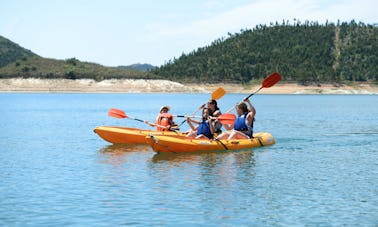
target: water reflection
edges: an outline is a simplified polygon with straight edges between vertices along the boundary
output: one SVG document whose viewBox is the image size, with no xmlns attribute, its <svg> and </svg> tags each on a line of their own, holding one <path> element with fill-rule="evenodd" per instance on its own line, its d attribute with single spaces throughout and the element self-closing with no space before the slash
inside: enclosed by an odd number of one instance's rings
<svg viewBox="0 0 378 227">
<path fill-rule="evenodd" d="M 240 164 L 245 163 L 254 163 L 254 155 L 253 150 L 249 149 L 243 149 L 245 150 L 233 151 L 206 151 L 200 152 L 178 153 L 157 153 L 153 156 L 151 161 L 154 163 L 160 163 L 169 161 L 170 162 L 185 162 L 190 163 L 201 162 L 205 162 L 211 165 L 214 165 L 218 163 L 223 161 L 225 157 L 230 156 L 234 157 L 235 161 Z"/>
<path fill-rule="evenodd" d="M 202 181 L 205 180 L 206 184 L 214 180 L 221 184 L 225 183 L 228 184 L 236 181 L 241 173 L 245 176 L 250 176 L 255 174 L 255 153 L 250 149 L 229 152 L 207 152 L 185 153 L 181 154 L 173 153 L 158 153 L 153 156 L 149 165 L 148 166 L 151 171 L 151 173 L 162 178 L 166 177 L 167 172 L 171 172 L 182 171 L 189 175 L 188 172 L 192 172 L 196 177 L 194 179 Z M 196 179 L 198 176 L 202 176 L 198 179 Z"/>
<path fill-rule="evenodd" d="M 256 170 L 256 153 L 250 149 L 234 152 L 210 152 L 175 154 L 163 153 L 155 154 L 147 166 L 150 183 L 155 194 L 156 200 L 163 201 L 164 207 L 174 206 L 177 204 L 194 203 L 207 208 L 205 212 L 207 216 L 219 215 L 211 208 L 218 207 L 225 207 L 230 208 L 235 207 L 235 194 L 233 193 L 241 189 L 252 188 L 255 182 Z M 168 201 L 166 194 L 170 195 Z"/>
<path fill-rule="evenodd" d="M 139 144 L 112 144 L 100 149 L 99 151 L 101 162 L 114 165 L 118 165 L 126 163 L 129 159 L 133 159 L 134 155 L 140 153 L 148 153 L 153 152 L 151 148 L 147 145 Z"/>
<path fill-rule="evenodd" d="M 132 152 L 147 151 L 151 151 L 151 150 L 150 146 L 142 144 L 111 144 L 113 145 L 109 145 L 99 150 L 100 153 L 114 155 L 124 155 L 125 153 Z"/>
</svg>

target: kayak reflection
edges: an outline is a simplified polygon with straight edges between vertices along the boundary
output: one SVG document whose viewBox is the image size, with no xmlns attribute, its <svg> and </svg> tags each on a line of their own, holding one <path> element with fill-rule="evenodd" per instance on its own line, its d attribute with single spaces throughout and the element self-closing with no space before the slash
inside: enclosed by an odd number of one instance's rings
<svg viewBox="0 0 378 227">
<path fill-rule="evenodd" d="M 116 155 L 123 155 L 126 153 L 131 152 L 135 152 L 152 151 L 152 148 L 151 150 L 150 146 L 143 144 L 111 144 L 113 145 L 109 145 L 99 150 L 100 153 Z"/>
<path fill-rule="evenodd" d="M 225 158 L 232 156 L 235 161 L 239 163 L 248 162 L 252 162 L 254 154 L 252 149 L 242 149 L 236 152 L 234 151 L 210 151 L 192 152 L 184 153 L 186 152 L 176 153 L 169 153 L 163 152 L 157 153 L 153 156 L 151 161 L 154 163 L 169 161 L 178 162 L 195 163 L 199 162 L 204 161 L 208 163 L 218 163 Z"/>
</svg>

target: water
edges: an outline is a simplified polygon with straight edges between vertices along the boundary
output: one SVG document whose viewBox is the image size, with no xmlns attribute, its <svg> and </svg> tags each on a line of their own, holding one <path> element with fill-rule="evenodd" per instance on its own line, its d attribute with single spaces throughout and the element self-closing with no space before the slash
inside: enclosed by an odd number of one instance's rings
<svg viewBox="0 0 378 227">
<path fill-rule="evenodd" d="M 257 110 L 255 131 L 267 131 L 272 133 L 277 142 L 275 146 L 231 152 L 164 155 L 155 153 L 147 146 L 114 146 L 100 139 L 93 131 L 94 127 L 102 125 L 122 125 L 145 128 L 150 127 L 129 119 L 116 119 L 107 116 L 107 111 L 112 107 L 124 110 L 130 116 L 152 121 L 161 105 L 169 104 L 175 114 L 191 113 L 209 98 L 209 94 L 4 94 L 0 95 L 0 226 L 50 226 L 73 225 L 91 226 L 140 225 L 175 226 L 179 225 L 239 226 L 378 226 L 378 95 L 256 95 L 252 97 Z M 244 96 L 228 94 L 220 100 L 220 109 L 227 110 Z M 175 119 L 178 123 L 183 119 Z"/>
</svg>

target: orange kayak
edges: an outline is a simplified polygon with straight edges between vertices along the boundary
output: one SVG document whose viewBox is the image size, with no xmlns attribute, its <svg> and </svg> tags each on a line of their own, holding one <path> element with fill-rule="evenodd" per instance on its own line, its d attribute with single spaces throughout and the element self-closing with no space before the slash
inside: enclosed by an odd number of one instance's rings
<svg viewBox="0 0 378 227">
<path fill-rule="evenodd" d="M 94 132 L 100 136 L 104 140 L 114 144 L 146 144 L 146 136 L 151 135 L 163 135 L 175 137 L 184 137 L 185 135 L 179 132 L 169 131 L 164 131 L 146 130 L 135 128 L 126 127 L 110 126 L 99 126 L 94 129 Z"/>
<path fill-rule="evenodd" d="M 188 138 L 184 137 L 177 137 L 157 135 L 152 134 L 145 137 L 149 145 L 157 152 L 171 152 L 175 153 L 184 152 L 212 151 L 225 150 L 236 150 L 256 147 L 267 146 L 275 144 L 275 140 L 271 134 L 266 132 L 255 133 L 253 139 L 246 139 L 224 140 L 193 139 Z"/>
</svg>

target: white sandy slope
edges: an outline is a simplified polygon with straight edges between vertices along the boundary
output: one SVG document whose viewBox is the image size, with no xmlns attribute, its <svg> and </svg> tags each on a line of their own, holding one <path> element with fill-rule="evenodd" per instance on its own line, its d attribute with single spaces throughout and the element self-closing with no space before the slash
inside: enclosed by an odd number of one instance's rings
<svg viewBox="0 0 378 227">
<path fill-rule="evenodd" d="M 60 79 L 45 79 L 29 78 L 27 79 L 16 78 L 12 79 L 0 79 L 0 92 L 68 92 L 99 93 L 210 93 L 218 87 L 223 87 L 229 93 L 251 93 L 257 90 L 262 85 L 244 86 L 236 84 L 183 84 L 166 80 L 123 79 L 119 80 L 113 79 L 97 82 L 91 79 L 80 79 L 76 80 Z M 271 87 L 262 89 L 259 93 L 264 94 L 378 94 L 378 86 L 369 83 L 355 84 L 348 86 L 335 86 L 331 84 L 327 84 L 319 86 L 303 86 L 296 84 L 284 84 L 280 82 Z"/>
</svg>

